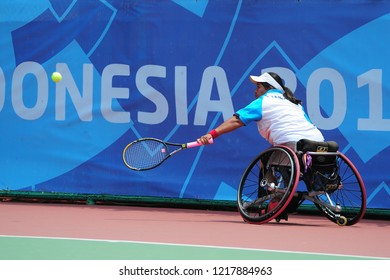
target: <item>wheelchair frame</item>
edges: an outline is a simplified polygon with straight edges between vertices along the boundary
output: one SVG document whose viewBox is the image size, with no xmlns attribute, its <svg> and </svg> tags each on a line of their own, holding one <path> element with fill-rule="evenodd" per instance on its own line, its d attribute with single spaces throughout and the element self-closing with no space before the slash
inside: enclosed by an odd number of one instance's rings
<svg viewBox="0 0 390 280">
<path fill-rule="evenodd" d="M 308 151 L 304 153 L 300 151 L 296 152 L 286 146 L 277 145 L 269 148 L 258 155 L 248 166 L 242 176 L 237 194 L 237 205 L 241 216 L 246 222 L 260 224 L 266 223 L 274 219 L 278 222 L 283 219 L 287 219 L 287 213 L 293 212 L 306 200 L 313 202 L 317 209 L 331 221 L 341 226 L 357 224 L 363 218 L 366 208 L 366 193 L 363 181 L 358 171 L 351 161 L 341 152 L 318 152 Z M 302 180 L 306 186 L 306 191 L 297 191 L 298 184 Z M 326 163 L 321 165 L 321 160 Z"/>
</svg>

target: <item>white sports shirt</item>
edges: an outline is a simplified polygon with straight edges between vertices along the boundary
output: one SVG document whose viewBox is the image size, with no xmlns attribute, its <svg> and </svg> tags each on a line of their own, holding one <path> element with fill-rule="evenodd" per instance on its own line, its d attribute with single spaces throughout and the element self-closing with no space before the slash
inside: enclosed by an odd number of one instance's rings
<svg viewBox="0 0 390 280">
<path fill-rule="evenodd" d="M 302 105 L 297 105 L 285 98 L 280 90 L 272 89 L 267 92 L 243 108 L 237 111 L 236 114 L 242 122 L 246 125 L 253 121 L 257 122 L 259 132 L 271 145 L 283 144 L 289 142 L 296 142 L 302 139 L 309 139 L 315 141 L 324 141 L 324 138 L 322 134 L 312 123 L 304 111 Z"/>
</svg>

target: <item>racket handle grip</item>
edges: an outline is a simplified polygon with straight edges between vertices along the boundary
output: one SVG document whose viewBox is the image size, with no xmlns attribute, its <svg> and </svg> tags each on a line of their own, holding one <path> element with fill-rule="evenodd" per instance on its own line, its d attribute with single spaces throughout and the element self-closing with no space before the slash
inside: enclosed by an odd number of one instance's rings
<svg viewBox="0 0 390 280">
<path fill-rule="evenodd" d="M 204 145 L 201 143 L 199 143 L 196 141 L 192 142 L 190 142 L 186 144 L 186 147 L 189 148 L 198 147 Z M 213 138 L 209 139 L 209 144 L 213 144 L 213 139 L 211 139 Z"/>
</svg>

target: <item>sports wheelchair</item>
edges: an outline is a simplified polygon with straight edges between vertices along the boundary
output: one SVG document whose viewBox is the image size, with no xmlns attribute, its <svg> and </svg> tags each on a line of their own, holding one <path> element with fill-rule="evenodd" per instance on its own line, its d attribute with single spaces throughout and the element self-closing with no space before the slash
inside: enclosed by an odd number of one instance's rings
<svg viewBox="0 0 390 280">
<path fill-rule="evenodd" d="M 288 213 L 294 212 L 305 200 L 312 201 L 317 209 L 331 221 L 341 226 L 348 226 L 353 225 L 360 221 L 365 214 L 366 206 L 366 193 L 363 181 L 357 169 L 345 155 L 338 151 L 338 145 L 335 141 L 319 142 L 302 139 L 296 143 L 296 151 L 287 146 L 273 146 L 260 153 L 249 165 L 244 172 L 239 185 L 237 199 L 238 209 L 245 222 L 259 224 L 266 223 L 274 219 L 278 222 L 283 219 L 288 221 Z M 303 191 L 297 191 L 299 181 L 303 181 L 307 188 Z"/>
</svg>

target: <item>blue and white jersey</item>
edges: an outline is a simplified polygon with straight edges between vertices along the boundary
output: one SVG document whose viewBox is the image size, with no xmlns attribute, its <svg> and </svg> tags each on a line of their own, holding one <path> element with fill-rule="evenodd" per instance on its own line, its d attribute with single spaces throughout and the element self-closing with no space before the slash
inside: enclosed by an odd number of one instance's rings
<svg viewBox="0 0 390 280">
<path fill-rule="evenodd" d="M 293 103 L 284 97 L 281 91 L 274 89 L 267 91 L 267 92 L 243 108 L 237 111 L 236 114 L 245 125 L 247 125 L 253 121 L 257 122 L 259 132 L 271 145 L 283 144 L 289 142 L 296 142 L 303 138 L 318 141 L 324 141 L 323 135 L 312 123 L 304 111 L 302 106 Z"/>
</svg>

